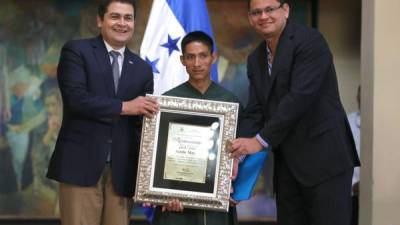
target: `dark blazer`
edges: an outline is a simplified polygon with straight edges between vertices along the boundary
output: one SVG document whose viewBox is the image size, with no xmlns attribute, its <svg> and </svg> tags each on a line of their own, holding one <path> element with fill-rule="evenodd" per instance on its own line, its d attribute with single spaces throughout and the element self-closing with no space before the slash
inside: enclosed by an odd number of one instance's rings
<svg viewBox="0 0 400 225">
<path fill-rule="evenodd" d="M 122 102 L 153 92 L 153 74 L 150 66 L 140 58 L 126 48 L 118 90 L 115 95 L 111 63 L 102 36 L 90 39 L 68 41 L 62 48 L 60 61 L 58 67 L 58 82 L 62 94 L 64 111 L 62 124 L 54 151 L 50 163 L 47 176 L 58 181 L 83 186 L 91 186 L 96 184 L 100 177 L 105 166 L 108 152 L 111 151 L 113 187 L 120 196 L 132 196 L 135 188 L 138 155 L 142 118 L 138 116 L 121 116 Z"/>
<path fill-rule="evenodd" d="M 359 163 L 354 143 L 345 112 L 340 100 L 336 75 L 332 55 L 326 42 L 320 33 L 305 26 L 288 23 L 280 37 L 272 67 L 272 72 L 270 76 L 267 67 L 267 59 L 266 42 L 262 42 L 248 57 L 248 76 L 250 83 L 248 106 L 245 111 L 245 120 L 241 123 L 240 136 L 253 136 L 258 133 L 272 148 L 278 159 L 285 160 L 290 170 L 298 181 L 305 186 L 311 186 L 338 174 L 350 168 Z"/>
</svg>

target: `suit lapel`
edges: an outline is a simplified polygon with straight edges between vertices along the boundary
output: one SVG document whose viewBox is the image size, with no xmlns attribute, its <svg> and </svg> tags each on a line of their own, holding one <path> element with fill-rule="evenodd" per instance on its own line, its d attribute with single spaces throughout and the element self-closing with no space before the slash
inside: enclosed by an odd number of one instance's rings
<svg viewBox="0 0 400 225">
<path fill-rule="evenodd" d="M 267 67 L 267 56 L 266 47 L 266 43 L 264 40 L 259 46 L 257 50 L 257 61 L 258 59 L 257 65 L 259 65 L 254 68 L 258 68 L 258 71 L 255 72 L 259 75 L 258 76 L 257 82 L 259 82 L 261 83 L 263 88 L 269 88 L 270 86 L 270 78 L 269 73 Z"/>
<path fill-rule="evenodd" d="M 96 37 L 98 38 L 93 39 L 93 44 L 92 44 L 95 57 L 98 63 L 97 64 L 99 67 L 104 80 L 108 96 L 115 96 L 114 85 L 114 81 L 113 81 L 111 64 L 110 62 L 109 55 L 106 48 L 101 36 Z"/>
<path fill-rule="evenodd" d="M 135 59 L 132 55 L 126 47 L 124 55 L 124 59 L 121 74 L 121 76 L 119 81 L 119 85 L 117 93 L 118 97 L 119 96 L 130 86 L 128 85 L 132 85 L 132 82 L 128 82 L 131 80 L 129 79 L 133 79 L 131 76 L 136 73 L 134 73 L 135 66 L 134 68 L 135 63 Z"/>
<path fill-rule="evenodd" d="M 278 45 L 272 67 L 270 82 L 270 84 L 267 91 L 267 99 L 270 95 L 270 91 L 271 91 L 274 84 L 279 73 L 287 68 L 290 68 L 289 61 L 290 63 L 290 55 L 288 51 L 290 43 L 290 38 L 293 36 L 291 26 L 288 22 L 285 28 L 280 37 Z"/>
<path fill-rule="evenodd" d="M 253 67 L 258 69 L 258 70 L 254 72 L 257 74 L 257 80 L 256 78 L 255 82 L 261 84 L 263 95 L 260 95 L 264 98 L 263 102 L 267 103 L 268 95 L 269 91 L 270 93 L 271 84 L 271 80 L 268 69 L 267 64 L 267 56 L 266 43 L 264 40 L 258 47 L 256 50 L 257 66 Z"/>
<path fill-rule="evenodd" d="M 288 66 L 289 56 L 287 51 L 289 48 L 289 39 L 291 35 L 291 25 L 288 23 L 281 35 L 276 52 L 275 58 L 272 66 L 272 70 L 271 79 L 273 84 L 276 79 L 278 73 L 279 74 L 280 70 L 284 69 Z"/>
<path fill-rule="evenodd" d="M 258 63 L 259 67 L 257 67 L 261 70 L 258 72 L 262 75 L 260 76 L 264 76 L 268 78 L 269 78 L 269 75 L 267 67 L 267 58 L 266 47 L 266 43 L 264 40 L 261 45 L 258 48 Z"/>
</svg>

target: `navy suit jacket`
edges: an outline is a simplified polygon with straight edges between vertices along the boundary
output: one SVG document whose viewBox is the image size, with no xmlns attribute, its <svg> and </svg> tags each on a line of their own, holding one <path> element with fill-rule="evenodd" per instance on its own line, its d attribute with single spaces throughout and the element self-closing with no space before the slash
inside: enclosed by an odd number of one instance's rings
<svg viewBox="0 0 400 225">
<path fill-rule="evenodd" d="M 326 42 L 320 33 L 305 26 L 288 23 L 280 37 L 272 67 L 272 72 L 270 76 L 267 67 L 267 59 L 266 42 L 262 42 L 248 57 L 248 77 L 250 82 L 249 101 L 245 111 L 245 118 L 242 122 L 239 130 L 240 136 L 252 136 L 258 133 L 272 147 L 277 160 L 284 160 L 292 173 L 299 182 L 306 186 L 314 185 L 349 169 L 355 165 L 359 165 L 359 161 L 345 112 L 340 100 L 336 75 L 332 55 Z"/>
<path fill-rule="evenodd" d="M 150 66 L 140 58 L 126 48 L 119 85 L 117 94 L 115 93 L 110 59 L 102 37 L 99 36 L 95 38 L 69 41 L 63 46 L 58 67 L 58 80 L 63 100 L 63 120 L 53 155 L 50 162 L 47 176 L 58 181 L 83 186 L 92 186 L 97 183 L 105 166 L 108 152 L 111 151 L 112 180 L 115 191 L 122 196 L 132 196 L 134 192 L 136 177 L 138 155 L 142 120 L 141 116 L 121 116 L 122 102 L 153 92 L 153 74 Z"/>
</svg>

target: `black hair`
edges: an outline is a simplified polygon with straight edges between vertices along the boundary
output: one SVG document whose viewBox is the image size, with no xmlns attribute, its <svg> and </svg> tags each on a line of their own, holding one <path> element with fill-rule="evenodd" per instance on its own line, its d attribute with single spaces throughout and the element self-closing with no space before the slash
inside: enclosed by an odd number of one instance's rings
<svg viewBox="0 0 400 225">
<path fill-rule="evenodd" d="M 277 0 L 282 6 L 284 4 L 288 2 L 285 0 Z M 252 0 L 249 0 L 247 1 L 248 5 L 247 3 L 248 7 L 248 10 L 250 10 L 250 4 Z"/>
<path fill-rule="evenodd" d="M 199 42 L 205 44 L 209 49 L 212 54 L 214 50 L 214 46 L 212 38 L 209 35 L 202 31 L 194 31 L 187 34 L 186 34 L 181 43 L 181 48 L 183 55 L 185 52 L 185 48 L 189 43 L 194 42 Z"/>
<path fill-rule="evenodd" d="M 104 16 L 107 11 L 109 5 L 114 2 L 124 3 L 132 5 L 134 13 L 134 19 L 136 16 L 136 0 L 100 0 L 99 4 L 98 5 L 98 15 L 101 19 L 102 21 L 104 18 Z"/>
</svg>

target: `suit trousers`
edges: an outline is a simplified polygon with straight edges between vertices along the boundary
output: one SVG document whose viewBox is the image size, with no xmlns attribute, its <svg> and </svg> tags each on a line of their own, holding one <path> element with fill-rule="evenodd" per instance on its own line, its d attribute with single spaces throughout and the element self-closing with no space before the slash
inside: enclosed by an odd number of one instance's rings
<svg viewBox="0 0 400 225">
<path fill-rule="evenodd" d="M 115 192 L 112 185 L 112 178 L 110 164 L 106 164 L 105 168 L 98 182 L 95 186 L 85 187 L 64 183 L 60 183 L 59 188 L 59 192 L 60 200 L 59 204 L 61 221 L 62 225 L 129 225 L 129 218 L 130 210 L 132 206 L 132 202 L 131 198 L 118 196 Z"/>
<path fill-rule="evenodd" d="M 293 176 L 283 159 L 278 159 L 275 163 L 275 175 L 274 179 L 276 191 L 277 209 L 277 215 L 278 225 L 350 225 L 351 221 L 352 208 L 351 193 L 351 184 L 353 172 L 353 167 L 342 173 L 332 177 L 329 179 L 313 186 L 309 187 L 302 186 Z"/>
</svg>

